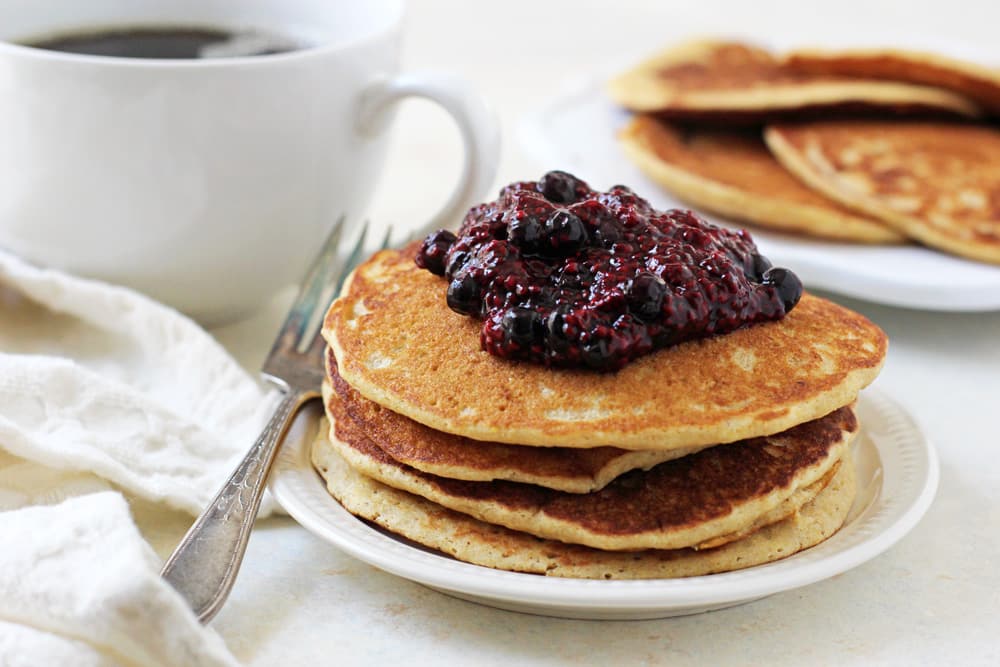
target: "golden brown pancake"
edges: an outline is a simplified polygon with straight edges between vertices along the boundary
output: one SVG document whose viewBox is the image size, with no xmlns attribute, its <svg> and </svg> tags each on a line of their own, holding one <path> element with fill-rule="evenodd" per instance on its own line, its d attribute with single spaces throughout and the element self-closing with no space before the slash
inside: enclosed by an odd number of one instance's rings
<svg viewBox="0 0 1000 667">
<path fill-rule="evenodd" d="M 843 204 L 877 218 L 926 245 L 977 260 L 1000 264 L 1000 131 L 987 126 L 933 122 L 834 121 L 796 125 L 780 125 L 766 128 L 765 141 L 783 165 L 808 185 Z"/>
<path fill-rule="evenodd" d="M 334 392 L 347 417 L 354 421 L 373 442 L 395 460 L 421 471 L 442 477 L 472 481 L 506 480 L 533 484 L 571 493 L 586 493 L 600 489 L 619 475 L 633 469 L 647 469 L 659 463 L 692 453 L 700 448 L 648 451 L 631 451 L 611 447 L 581 448 L 551 447 L 527 447 L 491 442 L 478 441 L 434 430 L 384 408 L 362 397 L 340 378 L 332 353 L 328 353 L 328 381 L 323 387 L 325 405 L 330 403 Z"/>
<path fill-rule="evenodd" d="M 831 51 L 812 49 L 795 51 L 786 55 L 782 62 L 790 69 L 816 75 L 831 75 L 890 80 L 932 86 L 953 91 L 973 100 L 994 114 L 1000 113 L 1000 68 L 992 68 L 961 60 L 926 52 L 881 48 Z"/>
<path fill-rule="evenodd" d="M 335 354 L 341 376 L 364 397 L 434 429 L 478 440 L 538 446 L 593 447 L 606 445 L 635 450 L 673 449 L 717 444 L 776 433 L 827 414 L 849 403 L 877 375 L 886 354 L 887 340 L 883 332 L 863 316 L 807 293 L 787 317 L 714 337 L 690 341 L 639 358 L 615 373 L 598 373 L 585 369 L 558 369 L 502 359 L 479 349 L 480 321 L 454 313 L 445 303 L 446 280 L 414 266 L 415 245 L 404 251 L 381 251 L 359 266 L 327 314 L 323 332 Z"/>
<path fill-rule="evenodd" d="M 751 132 L 688 130 L 660 121 L 649 115 L 638 115 L 620 132 L 619 138 L 626 153 L 649 177 L 690 205 L 734 219 L 775 229 L 835 240 L 869 243 L 899 243 L 905 241 L 904 237 L 884 224 L 858 215 L 810 189 L 789 173 L 773 157 L 756 130 Z"/>
<path fill-rule="evenodd" d="M 648 471 L 633 471 L 617 478 L 599 491 L 586 494 L 571 494 L 527 484 L 502 481 L 476 482 L 447 479 L 420 472 L 396 461 L 367 437 L 362 429 L 347 416 L 335 396 L 327 404 L 332 425 L 329 442 L 317 441 L 321 446 L 331 446 L 357 471 L 390 486 L 420 495 L 443 506 L 482 520 L 541 537 L 611 550 L 670 549 L 718 545 L 736 539 L 760 527 L 785 518 L 815 497 L 828 480 L 823 480 L 841 460 L 858 428 L 852 409 L 845 407 L 827 416 L 773 436 L 708 448 L 694 454 L 658 465 Z"/>
<path fill-rule="evenodd" d="M 747 537 L 716 548 L 697 551 L 692 549 L 621 552 L 608 551 L 543 539 L 488 523 L 442 507 L 421 497 L 384 485 L 355 471 L 332 448 L 320 445 L 312 448 L 314 464 L 325 479 L 329 492 L 349 511 L 403 537 L 467 562 L 494 568 L 564 577 L 599 579 L 641 579 L 697 576 L 745 568 L 781 559 L 821 542 L 841 527 L 851 507 L 856 487 L 854 467 L 848 455 L 828 485 L 812 501 L 784 520 L 761 528 Z M 323 440 L 327 431 L 322 426 L 317 439 Z"/>
<path fill-rule="evenodd" d="M 937 111 L 973 117 L 981 114 L 979 107 L 963 96 L 941 89 L 904 83 L 808 74 L 784 67 L 770 52 L 746 44 L 712 41 L 693 41 L 667 49 L 609 82 L 609 92 L 614 101 L 628 109 L 640 112 L 655 112 L 663 117 L 676 119 L 756 122 L 777 117 L 817 113 L 880 111 L 897 113 Z"/>
</svg>

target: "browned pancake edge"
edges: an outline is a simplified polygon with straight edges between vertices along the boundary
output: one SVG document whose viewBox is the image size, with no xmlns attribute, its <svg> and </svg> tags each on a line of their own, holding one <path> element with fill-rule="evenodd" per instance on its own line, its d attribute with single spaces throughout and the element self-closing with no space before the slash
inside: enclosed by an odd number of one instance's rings
<svg viewBox="0 0 1000 667">
<path fill-rule="evenodd" d="M 877 110 L 894 113 L 917 112 L 941 112 L 973 117 L 981 115 L 981 109 L 968 98 L 943 89 L 906 83 L 806 73 L 788 68 L 767 50 L 744 43 L 704 40 L 697 40 L 670 47 L 610 81 L 608 91 L 613 100 L 628 109 L 640 112 L 654 112 L 665 118 L 689 120 L 725 120 L 729 122 L 759 122 L 778 119 L 788 120 L 788 114 L 833 113 L 854 113 Z"/>
<path fill-rule="evenodd" d="M 696 576 L 741 569 L 785 558 L 819 543 L 831 536 L 842 526 L 850 511 L 856 490 L 856 477 L 853 463 L 848 459 L 839 465 L 835 475 L 814 500 L 783 520 L 764 527 L 743 538 L 712 549 L 609 551 L 544 539 L 485 522 L 441 506 L 418 496 L 385 485 L 355 471 L 329 446 L 325 434 L 328 428 L 321 428 L 311 454 L 313 464 L 325 480 L 329 493 L 349 511 L 397 535 L 465 562 L 492 568 L 551 576 L 596 579 L 646 579 Z"/>
<path fill-rule="evenodd" d="M 335 356 L 327 350 L 327 371 L 328 386 L 324 385 L 324 401 L 329 402 L 335 394 L 348 417 L 364 430 L 364 434 L 394 459 L 421 471 L 442 477 L 472 481 L 506 480 L 533 484 L 572 493 L 587 493 L 602 488 L 617 476 L 633 469 L 647 469 L 653 465 L 698 451 L 699 447 L 685 449 L 650 451 L 631 451 L 606 446 L 586 449 L 558 447 L 549 448 L 529 447 L 475 440 L 434 430 L 365 399 L 338 375 Z"/>
<path fill-rule="evenodd" d="M 327 315 L 323 334 L 335 353 L 341 377 L 365 398 L 434 429 L 482 441 L 534 446 L 587 448 L 609 446 L 633 450 L 675 449 L 717 444 L 774 433 L 820 417 L 855 400 L 858 392 L 878 375 L 889 344 L 883 332 L 863 316 L 807 293 L 784 319 L 663 349 L 635 360 L 616 373 L 598 373 L 585 369 L 558 369 L 501 359 L 480 349 L 480 321 L 453 313 L 445 302 L 446 281 L 415 266 L 411 248 L 405 251 L 383 251 L 361 265 Z"/>
<path fill-rule="evenodd" d="M 480 519 L 541 537 L 606 549 L 674 549 L 700 545 L 731 534 L 742 534 L 762 516 L 777 509 L 787 498 L 821 480 L 839 461 L 858 428 L 854 413 L 847 407 L 778 435 L 704 449 L 698 453 L 658 465 L 648 471 L 632 471 L 615 479 L 602 490 L 587 494 L 570 494 L 536 486 L 503 481 L 472 482 L 439 478 L 401 464 L 370 440 L 335 398 L 326 404 L 332 423 L 330 442 L 353 467 L 383 483 L 425 497 L 444 506 Z M 802 499 L 807 503 L 822 486 Z"/>
<path fill-rule="evenodd" d="M 692 206 L 737 220 L 777 230 L 833 240 L 861 243 L 902 243 L 906 238 L 883 223 L 859 215 L 811 189 L 786 170 L 770 153 L 758 130 L 740 132 L 686 128 L 663 122 L 649 115 L 637 115 L 619 132 L 619 139 L 627 155 L 653 180 Z"/>
<path fill-rule="evenodd" d="M 822 76 L 834 75 L 899 81 L 932 86 L 953 91 L 972 99 L 990 111 L 993 116 L 1000 114 L 1000 69 L 985 66 L 935 53 L 890 49 L 857 49 L 838 51 L 810 49 L 794 51 L 783 57 L 782 62 L 791 70 Z"/>
<path fill-rule="evenodd" d="M 1000 130 L 989 126 L 953 123 L 868 121 L 815 123 L 769 126 L 764 134 L 769 147 L 783 164 L 806 184 L 846 205 L 875 217 L 928 246 L 980 261 L 1000 264 Z"/>
</svg>

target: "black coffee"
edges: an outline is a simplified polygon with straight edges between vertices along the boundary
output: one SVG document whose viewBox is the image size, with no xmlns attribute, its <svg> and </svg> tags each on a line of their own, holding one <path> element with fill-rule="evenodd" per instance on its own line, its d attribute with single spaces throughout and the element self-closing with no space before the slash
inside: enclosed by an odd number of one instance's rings
<svg viewBox="0 0 1000 667">
<path fill-rule="evenodd" d="M 264 55 L 282 53 L 303 48 L 302 44 L 291 38 L 270 33 L 203 28 L 156 26 L 135 26 L 72 32 L 22 42 L 23 45 L 54 51 L 78 54 L 135 58 L 168 59 L 189 59 Z"/>
</svg>

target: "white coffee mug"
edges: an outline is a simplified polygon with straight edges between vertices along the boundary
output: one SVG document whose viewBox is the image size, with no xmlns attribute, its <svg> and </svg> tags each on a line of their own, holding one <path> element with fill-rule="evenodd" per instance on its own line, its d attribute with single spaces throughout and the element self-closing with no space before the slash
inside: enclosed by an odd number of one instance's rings
<svg viewBox="0 0 1000 667">
<path fill-rule="evenodd" d="M 397 73 L 404 5 L 397 0 L 0 0 L 0 246 L 39 264 L 136 288 L 201 320 L 216 323 L 251 311 L 276 291 L 298 280 L 335 218 L 361 219 L 386 157 L 386 128 L 397 100 L 413 95 L 437 102 L 455 118 L 465 143 L 465 169 L 451 198 L 434 220 L 443 226 L 455 224 L 465 209 L 493 182 L 500 136 L 494 116 L 470 87 L 447 76 Z M 307 48 L 271 55 L 211 59 L 163 60 L 77 55 L 23 46 L 16 42 L 92 28 L 200 25 L 231 30 L 262 29 L 305 41 Z"/>
</svg>

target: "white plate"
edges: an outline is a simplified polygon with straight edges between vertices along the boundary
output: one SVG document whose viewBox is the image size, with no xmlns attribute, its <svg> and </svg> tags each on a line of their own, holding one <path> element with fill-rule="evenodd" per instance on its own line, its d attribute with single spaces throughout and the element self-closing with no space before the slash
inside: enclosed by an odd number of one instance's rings
<svg viewBox="0 0 1000 667">
<path fill-rule="evenodd" d="M 752 228 L 752 234 L 762 251 L 776 264 L 793 269 L 808 287 L 820 288 L 874 302 L 920 309 L 952 311 L 983 311 L 1000 309 L 1000 267 L 965 260 L 917 246 L 875 247 L 803 239 L 795 236 Z M 525 117 L 519 129 L 522 148 L 547 169 L 564 169 L 602 189 L 617 183 L 626 184 L 658 208 L 687 207 L 646 177 L 623 154 L 615 139 L 616 131 L 627 122 L 629 115 L 613 105 L 602 91 L 601 78 L 593 77 L 568 86 L 563 93 L 538 112 Z M 714 222 L 724 222 L 716 216 L 705 215 Z"/>
<path fill-rule="evenodd" d="M 367 524 L 344 510 L 329 494 L 308 461 L 309 428 L 293 433 L 282 449 L 271 477 L 271 490 L 290 515 L 309 530 L 357 558 L 379 568 L 454 596 L 503 609 L 560 617 L 598 619 L 648 619 L 696 613 L 731 606 L 816 582 L 849 570 L 890 548 L 918 522 L 932 501 L 938 482 L 938 463 L 932 447 L 911 418 L 898 405 L 881 394 L 870 391 L 863 394 L 857 407 L 862 429 L 852 449 L 859 477 L 859 493 L 843 529 L 819 545 L 780 561 L 735 572 L 688 578 L 629 581 L 577 580 L 508 572 L 467 564 L 415 546 Z"/>
</svg>

